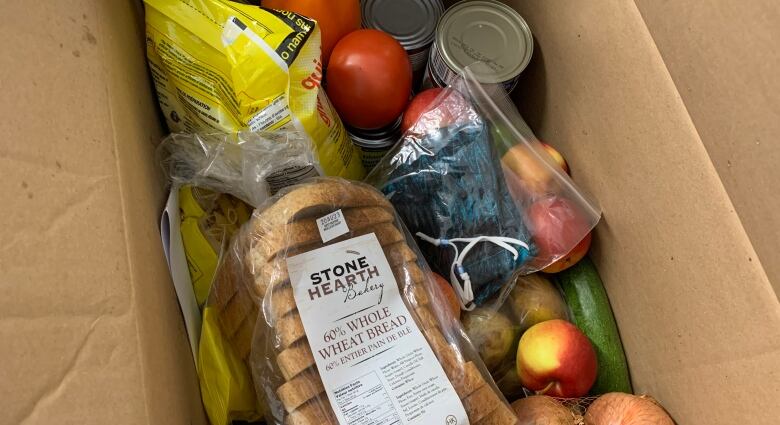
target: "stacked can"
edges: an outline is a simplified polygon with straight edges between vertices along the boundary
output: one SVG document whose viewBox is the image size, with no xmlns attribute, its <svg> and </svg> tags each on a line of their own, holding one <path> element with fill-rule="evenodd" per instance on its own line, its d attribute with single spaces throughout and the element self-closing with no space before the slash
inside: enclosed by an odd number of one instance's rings
<svg viewBox="0 0 780 425">
<path fill-rule="evenodd" d="M 360 148 L 362 164 L 368 174 L 392 148 L 399 140 L 401 136 L 400 128 L 401 122 L 401 117 L 388 127 L 375 130 L 367 130 L 351 128 L 347 127 L 347 131 L 354 145 Z"/>
<path fill-rule="evenodd" d="M 452 6 L 441 18 L 438 25 L 435 40 L 431 48 L 430 57 L 423 87 L 444 87 L 448 85 L 470 65 L 480 61 L 483 65 L 470 68 L 479 82 L 487 84 L 500 84 L 507 92 L 511 92 L 516 85 L 520 74 L 529 63 L 533 52 L 533 38 L 528 24 L 514 9 L 499 2 L 491 0 L 476 0 L 472 1 L 462 1 Z"/>
<path fill-rule="evenodd" d="M 361 0 L 363 27 L 380 30 L 392 35 L 404 48 L 408 53 L 414 74 L 413 87 L 418 87 L 424 76 L 430 47 L 434 40 L 438 21 L 444 12 L 444 8 L 440 0 Z"/>
</svg>

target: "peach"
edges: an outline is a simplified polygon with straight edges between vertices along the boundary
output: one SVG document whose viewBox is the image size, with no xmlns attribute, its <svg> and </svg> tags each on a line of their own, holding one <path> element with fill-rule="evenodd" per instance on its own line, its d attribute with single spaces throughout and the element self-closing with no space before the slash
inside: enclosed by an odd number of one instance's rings
<svg viewBox="0 0 780 425">
<path fill-rule="evenodd" d="M 572 266 L 581 260 L 587 253 L 590 247 L 592 239 L 592 232 L 589 232 L 568 254 L 544 269 L 543 272 L 548 273 L 557 273 L 566 269 Z"/>
<path fill-rule="evenodd" d="M 570 168 L 567 162 L 560 152 L 559 152 L 550 145 L 541 141 L 542 146 L 544 147 L 547 152 L 564 171 L 571 177 L 571 173 Z"/>
<path fill-rule="evenodd" d="M 564 320 L 556 319 L 535 324 L 524 333 L 518 345 L 517 358 L 517 372 L 523 386 L 540 394 L 564 398 L 585 396 L 595 382 L 597 371 L 597 360 L 595 351 L 588 337 L 574 325 Z"/>
</svg>

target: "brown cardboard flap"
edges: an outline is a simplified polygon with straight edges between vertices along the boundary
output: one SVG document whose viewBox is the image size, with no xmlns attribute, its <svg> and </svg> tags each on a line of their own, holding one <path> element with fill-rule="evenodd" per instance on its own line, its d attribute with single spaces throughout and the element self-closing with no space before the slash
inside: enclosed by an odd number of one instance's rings
<svg viewBox="0 0 780 425">
<path fill-rule="evenodd" d="M 0 191 L 3 195 L 4 224 L 0 228 L 0 292 L 0 389 L 1 423 L 105 423 L 129 424 L 154 423 L 204 423 L 196 377 L 162 254 L 156 227 L 163 189 L 151 153 L 161 134 L 144 59 L 143 28 L 136 3 L 85 0 L 70 2 L 3 2 L 0 6 L 2 47 L 0 51 L 0 88 L 3 98 L 0 126 Z"/>
<path fill-rule="evenodd" d="M 777 194 L 780 183 L 780 95 L 780 48 L 780 10 L 776 0 L 756 0 L 748 1 L 720 0 L 707 2 L 638 0 L 637 5 L 675 83 L 696 128 L 777 293 L 780 293 L 780 198 Z"/>
<path fill-rule="evenodd" d="M 594 194 L 604 207 L 604 221 L 597 230 L 594 255 L 612 302 L 626 348 L 636 391 L 653 393 L 681 423 L 769 423 L 775 419 L 776 394 L 780 391 L 780 375 L 768 372 L 780 369 L 780 306 L 673 82 L 636 6 L 631 2 L 534 2 L 512 1 L 531 26 L 539 47 L 514 97 L 541 138 L 560 148 L 572 166 L 575 179 Z"/>
</svg>

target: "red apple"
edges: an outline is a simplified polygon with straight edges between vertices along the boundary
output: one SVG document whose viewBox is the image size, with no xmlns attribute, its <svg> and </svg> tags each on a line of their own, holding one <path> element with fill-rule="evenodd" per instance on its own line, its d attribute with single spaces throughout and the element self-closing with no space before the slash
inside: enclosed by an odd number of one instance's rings
<svg viewBox="0 0 780 425">
<path fill-rule="evenodd" d="M 411 101 L 403 115 L 401 126 L 402 134 L 411 129 L 418 133 L 423 133 L 428 130 L 446 127 L 456 122 L 468 120 L 472 116 L 471 106 L 461 94 L 455 90 L 442 88 L 432 88 L 417 94 Z"/>
<path fill-rule="evenodd" d="M 563 197 L 555 195 L 549 195 L 535 201 L 526 211 L 528 223 L 533 236 L 533 240 L 538 250 L 537 258 L 542 262 L 548 262 L 565 256 L 583 240 L 590 230 L 590 224 L 585 218 L 579 208 L 571 201 Z"/>
<path fill-rule="evenodd" d="M 557 273 L 566 269 L 572 266 L 581 260 L 587 253 L 590 247 L 592 239 L 592 232 L 589 232 L 567 255 L 542 270 L 544 273 Z"/>
<path fill-rule="evenodd" d="M 455 291 L 447 280 L 437 273 L 433 273 L 435 282 L 440 289 L 444 296 L 443 302 L 446 302 L 450 310 L 455 318 L 459 319 L 461 313 L 460 304 L 458 300 L 458 297 Z"/>
<path fill-rule="evenodd" d="M 564 320 L 556 319 L 535 324 L 523 334 L 518 345 L 517 358 L 517 372 L 521 382 L 527 388 L 548 396 L 568 398 L 585 396 L 595 382 L 598 365 L 595 351 L 588 337 L 574 325 Z"/>
<path fill-rule="evenodd" d="M 437 99 L 444 91 L 446 89 L 440 88 L 433 88 L 421 92 L 414 97 L 408 106 L 403 115 L 401 126 L 402 133 L 406 133 L 406 131 L 413 127 L 422 115 L 436 106 L 434 103 Z"/>
<path fill-rule="evenodd" d="M 563 170 L 571 177 L 571 173 L 570 168 L 567 162 L 563 156 L 555 149 L 547 143 L 541 142 L 542 146 L 544 147 L 547 152 Z"/>
</svg>

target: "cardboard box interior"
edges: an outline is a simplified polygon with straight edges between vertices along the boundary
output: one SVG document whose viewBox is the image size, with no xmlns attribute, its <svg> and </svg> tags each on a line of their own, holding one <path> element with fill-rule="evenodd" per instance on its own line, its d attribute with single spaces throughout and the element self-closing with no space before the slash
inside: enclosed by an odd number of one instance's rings
<svg viewBox="0 0 780 425">
<path fill-rule="evenodd" d="M 637 391 L 654 394 L 681 424 L 771 423 L 777 418 L 780 393 L 780 304 L 763 267 L 777 275 L 778 198 L 771 189 L 779 174 L 769 166 L 780 157 L 771 135 L 777 135 L 777 81 L 769 81 L 763 60 L 777 60 L 777 54 L 764 36 L 777 36 L 778 13 L 768 0 L 734 8 L 731 2 L 720 0 L 703 10 L 681 1 L 668 15 L 658 2 L 568 2 L 560 1 L 510 1 L 528 21 L 536 35 L 537 51 L 514 97 L 537 135 L 559 147 L 574 168 L 575 180 L 598 198 L 605 211 L 593 252 L 616 313 Z M 3 94 L 0 157 L 6 225 L 0 227 L 0 342 L 0 424 L 75 423 L 155 424 L 160 423 L 204 424 L 195 369 L 160 244 L 157 226 L 165 192 L 154 158 L 154 147 L 163 135 L 146 67 L 142 7 L 138 1 L 35 2 L 12 0 L 0 3 L 0 16 L 7 17 L 0 29 L 0 90 Z M 760 77 L 758 82 L 746 79 L 737 65 L 724 62 L 722 75 L 706 71 L 717 21 L 736 17 L 760 22 L 764 32 L 739 31 L 739 38 L 755 39 L 753 55 L 733 45 L 739 60 L 754 63 L 747 75 Z M 681 16 L 689 16 L 691 46 L 675 35 Z M 736 126 L 756 131 L 755 136 L 742 141 Z M 741 103 L 739 108 L 724 104 L 730 97 Z M 706 93 L 711 86 L 723 90 L 717 96 Z M 741 159 L 724 168 L 732 154 Z"/>
</svg>

